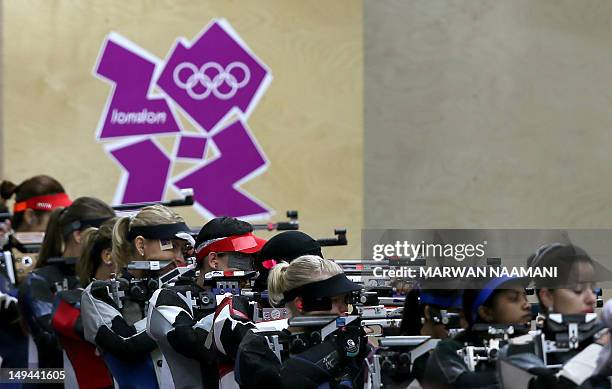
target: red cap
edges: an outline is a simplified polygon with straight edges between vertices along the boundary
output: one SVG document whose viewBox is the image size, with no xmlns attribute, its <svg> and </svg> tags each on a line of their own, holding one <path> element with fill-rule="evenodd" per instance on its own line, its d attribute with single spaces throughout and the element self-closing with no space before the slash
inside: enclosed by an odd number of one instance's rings
<svg viewBox="0 0 612 389">
<path fill-rule="evenodd" d="M 66 193 L 58 193 L 54 194 L 32 197 L 24 201 L 19 202 L 15 203 L 13 211 L 16 213 L 25 211 L 27 209 L 31 209 L 39 211 L 51 211 L 59 207 L 65 207 L 70 206 L 72 202 Z"/>
<path fill-rule="evenodd" d="M 249 254 L 257 253 L 267 241 L 256 236 L 249 232 L 245 234 L 232 236 L 206 241 L 199 245 L 196 249 L 196 257 L 199 262 L 211 252 L 237 252 Z"/>
</svg>

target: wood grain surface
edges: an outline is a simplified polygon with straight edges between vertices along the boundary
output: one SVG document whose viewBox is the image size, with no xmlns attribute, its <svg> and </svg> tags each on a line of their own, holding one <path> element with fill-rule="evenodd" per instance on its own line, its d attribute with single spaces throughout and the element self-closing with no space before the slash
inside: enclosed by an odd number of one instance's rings
<svg viewBox="0 0 612 389">
<path fill-rule="evenodd" d="M 612 52 L 610 45 L 612 3 L 608 1 L 482 1 L 384 0 L 364 3 L 365 189 L 364 195 L 365 225 L 372 228 L 485 228 L 489 227 L 582 228 L 612 227 L 612 180 L 611 150 L 612 146 Z"/>
<path fill-rule="evenodd" d="M 359 241 L 362 222 L 363 73 L 362 34 L 362 2 L 357 0 L 328 1 L 270 0 L 253 2 L 241 1 L 129 1 L 7 0 L 2 2 L 3 64 L 4 146 L 1 153 L 5 177 L 17 181 L 42 172 L 60 179 L 72 196 L 92 195 L 111 202 L 120 174 L 119 168 L 111 162 L 93 136 L 109 92 L 109 85 L 93 77 L 92 72 L 101 44 L 108 33 L 114 30 L 162 59 L 176 38 L 181 36 L 191 39 L 214 18 L 226 18 L 246 43 L 272 71 L 273 82 L 247 122 L 270 161 L 269 170 L 242 187 L 278 212 L 271 220 L 282 219 L 286 209 L 299 209 L 302 230 L 318 237 L 330 236 L 335 226 L 349 228 L 350 247 L 326 250 L 328 256 L 349 258 L 359 256 Z M 206 222 L 194 212 L 181 210 L 191 224 L 196 226 Z M 177 172 L 186 167 L 177 163 Z M 173 138 L 162 142 L 171 146 Z"/>
</svg>

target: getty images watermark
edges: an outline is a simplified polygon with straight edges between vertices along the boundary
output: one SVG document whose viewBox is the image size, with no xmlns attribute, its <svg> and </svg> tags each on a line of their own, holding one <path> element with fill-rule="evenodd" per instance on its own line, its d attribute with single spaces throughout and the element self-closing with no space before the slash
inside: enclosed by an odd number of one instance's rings
<svg viewBox="0 0 612 389">
<path fill-rule="evenodd" d="M 433 288 L 450 289 L 483 287 L 490 278 L 506 276 L 527 279 L 531 283 L 548 287 L 566 287 L 577 282 L 590 282 L 604 288 L 612 288 L 612 230 L 510 229 L 415 229 L 409 230 L 387 229 L 367 229 L 362 231 L 362 246 L 361 259 L 357 261 L 345 261 L 344 268 L 367 285 L 378 286 L 390 286 L 389 281 L 424 281 Z M 568 254 L 544 255 L 548 248 L 557 246 L 580 247 L 584 253 L 575 255 L 571 259 Z M 547 257 L 542 260 L 534 260 L 534 257 Z"/>
<path fill-rule="evenodd" d="M 496 261 L 485 265 L 460 265 L 465 262 L 484 261 L 491 257 L 486 257 L 486 249 L 488 242 L 484 240 L 478 243 L 459 243 L 453 244 L 429 243 L 422 240 L 416 243 L 405 240 L 386 243 L 373 244 L 371 253 L 373 260 L 379 262 L 385 261 L 387 266 L 382 265 L 373 267 L 373 276 L 381 278 L 406 278 L 417 279 L 440 278 L 456 279 L 473 278 L 488 278 L 508 276 L 513 277 L 542 278 L 556 278 L 558 274 L 557 266 L 539 267 L 515 266 L 499 266 Z M 442 260 L 442 264 L 435 266 L 418 265 L 425 263 L 427 258 Z M 443 264 L 449 259 L 453 259 L 456 263 Z"/>
</svg>

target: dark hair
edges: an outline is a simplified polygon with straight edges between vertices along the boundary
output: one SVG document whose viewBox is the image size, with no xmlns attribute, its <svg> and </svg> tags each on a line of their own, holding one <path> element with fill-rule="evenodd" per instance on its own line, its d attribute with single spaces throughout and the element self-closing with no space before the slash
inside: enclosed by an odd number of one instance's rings
<svg viewBox="0 0 612 389">
<path fill-rule="evenodd" d="M 425 303 L 420 302 L 421 291 L 422 292 L 445 299 L 459 298 L 461 291 L 456 289 L 422 289 L 415 288 L 410 290 L 406 297 L 400 329 L 401 335 L 411 336 L 420 335 L 423 324 L 422 317 L 424 320 L 425 306 L 432 306 L 442 308 L 448 308 L 441 305 Z"/>
<path fill-rule="evenodd" d="M 476 302 L 477 297 L 478 297 L 482 290 L 483 289 L 466 289 L 463 293 L 462 305 L 463 305 L 462 309 L 465 318 L 468 323 L 468 328 L 471 328 L 473 324 L 478 323 L 487 322 L 482 318 L 478 312 L 474 321 L 472 314 L 473 310 L 479 308 L 473 306 Z M 492 309 L 496 302 L 497 298 L 505 289 L 495 289 L 487 299 L 482 303 L 478 306 L 484 306 Z"/>
<path fill-rule="evenodd" d="M 77 275 L 82 286 L 85 287 L 91 282 L 96 272 L 102 261 L 102 252 L 103 250 L 112 248 L 112 238 L 113 228 L 118 218 L 115 217 L 104 222 L 99 228 L 91 227 L 83 231 L 83 249 L 76 266 Z"/>
<path fill-rule="evenodd" d="M 110 218 L 115 216 L 113 209 L 99 199 L 88 197 L 79 197 L 68 208 L 56 208 L 52 213 L 47 227 L 39 256 L 36 265 L 37 268 L 45 266 L 49 258 L 62 256 L 66 240 L 74 229 L 66 232 L 66 229 L 74 222 L 92 219 L 106 218 Z"/>
<path fill-rule="evenodd" d="M 557 267 L 557 277 L 553 278 L 538 278 L 534 279 L 536 288 L 550 288 L 566 286 L 576 275 L 575 270 L 575 266 L 582 263 L 594 265 L 594 262 L 588 254 L 581 248 L 577 246 L 555 243 L 543 246 L 528 258 L 527 262 L 527 266 L 532 267 Z"/>
<path fill-rule="evenodd" d="M 420 291 L 417 287 L 410 290 L 406 296 L 400 329 L 400 334 L 406 336 L 413 336 L 420 335 L 421 329 L 423 325 L 421 318 L 424 318 L 424 307 L 419 302 Z"/>
<path fill-rule="evenodd" d="M 33 197 L 48 195 L 65 192 L 64 188 L 58 181 L 51 177 L 46 175 L 38 175 L 27 179 L 17 186 L 9 180 L 3 180 L 0 184 L 0 195 L 3 199 L 7 200 L 14 196 L 16 202 L 24 201 Z M 23 224 L 24 218 L 24 212 L 18 212 L 13 215 L 11 222 L 14 229 L 17 230 Z M 47 211 L 35 211 L 36 215 L 40 217 Z"/>
<path fill-rule="evenodd" d="M 198 234 L 196 241 L 196 247 L 202 243 L 208 240 L 228 237 L 230 236 L 246 234 L 253 231 L 253 227 L 250 223 L 231 217 L 218 217 L 211 220 L 203 226 Z"/>
<path fill-rule="evenodd" d="M 552 243 L 541 247 L 527 259 L 527 266 L 532 267 L 557 267 L 557 277 L 553 278 L 538 278 L 534 279 L 536 290 L 536 295 L 541 307 L 543 307 L 543 303 L 540 297 L 540 289 L 545 288 L 552 290 L 559 288 L 568 287 L 572 279 L 580 275 L 576 273 L 576 266 L 582 263 L 593 266 L 594 262 L 585 250 L 577 246 L 569 244 Z"/>
</svg>

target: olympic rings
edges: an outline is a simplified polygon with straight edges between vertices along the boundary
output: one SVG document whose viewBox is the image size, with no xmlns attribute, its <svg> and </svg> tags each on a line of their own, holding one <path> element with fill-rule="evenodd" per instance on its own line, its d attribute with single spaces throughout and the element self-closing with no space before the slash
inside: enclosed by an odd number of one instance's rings
<svg viewBox="0 0 612 389">
<path fill-rule="evenodd" d="M 203 100 L 209 97 L 211 93 L 219 99 L 224 100 L 232 99 L 240 88 L 247 85 L 250 80 L 250 70 L 244 63 L 236 61 L 231 63 L 224 69 L 219 63 L 213 62 L 207 62 L 199 68 L 194 64 L 189 62 L 183 62 L 175 67 L 173 74 L 173 80 L 178 87 L 185 90 L 190 97 L 195 100 Z M 243 78 L 240 82 L 232 72 L 236 69 L 242 70 Z M 228 92 L 219 91 L 219 87 L 225 83 L 231 88 Z M 181 74 L 184 70 L 188 70 L 190 74 L 186 80 L 181 80 Z M 206 88 L 201 92 L 197 92 L 193 89 L 198 83 Z M 211 69 L 217 74 L 211 79 L 207 72 L 211 73 Z"/>
</svg>

